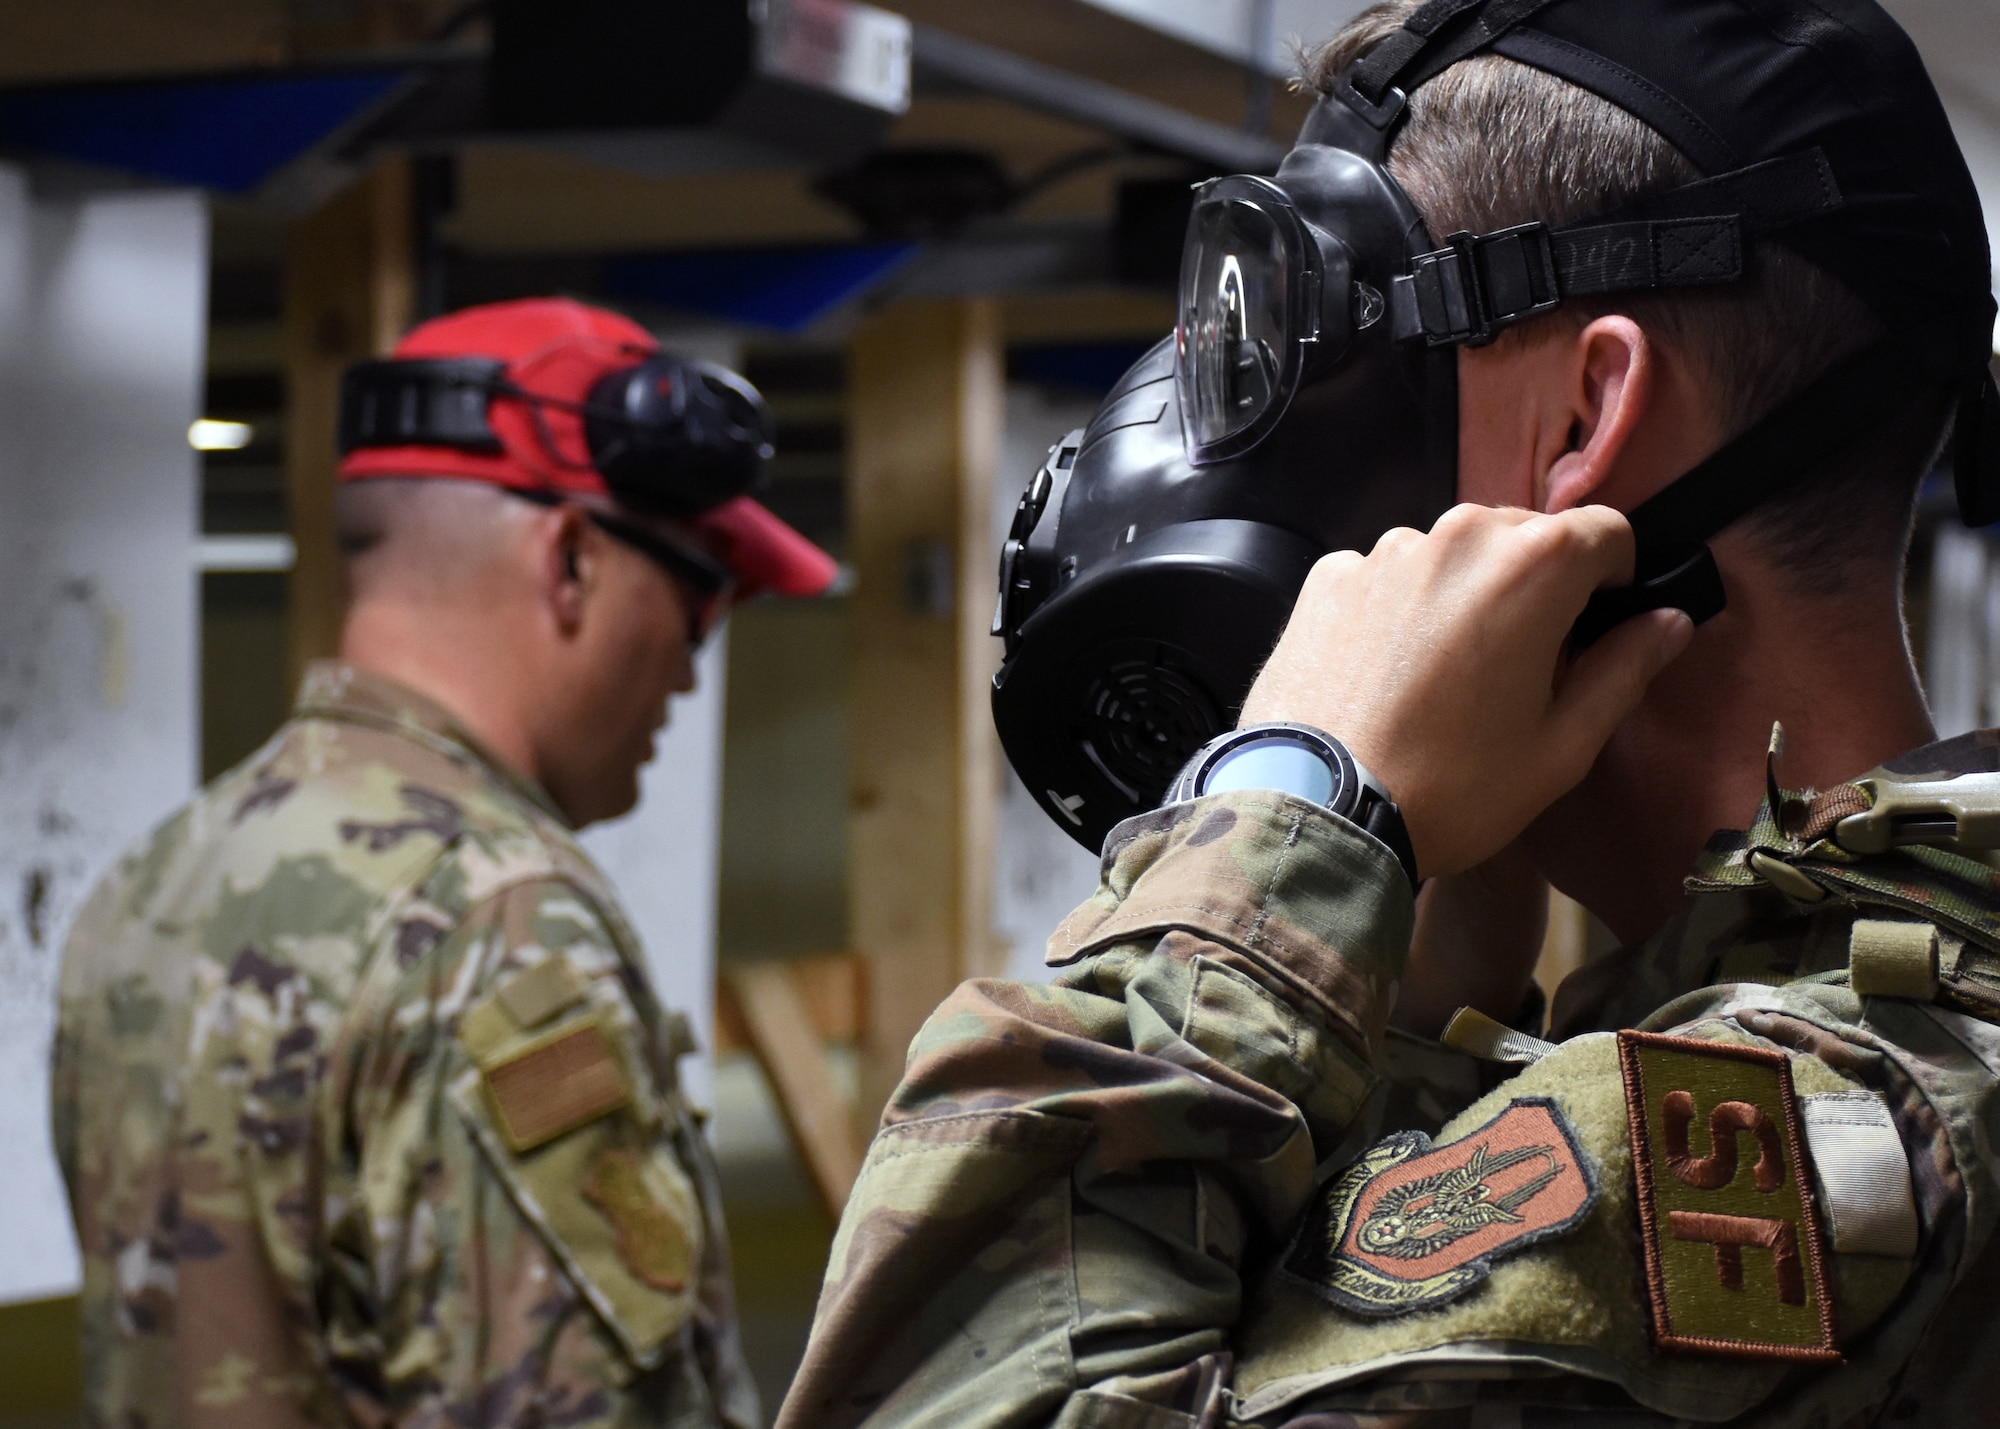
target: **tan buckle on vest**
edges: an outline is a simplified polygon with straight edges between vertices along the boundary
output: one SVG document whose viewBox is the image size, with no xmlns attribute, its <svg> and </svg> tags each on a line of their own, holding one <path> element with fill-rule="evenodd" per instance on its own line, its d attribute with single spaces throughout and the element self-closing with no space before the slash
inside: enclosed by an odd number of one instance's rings
<svg viewBox="0 0 2000 1429">
<path fill-rule="evenodd" d="M 1842 819 L 1835 827 L 1834 840 L 1843 848 L 1855 854 L 1880 854 L 1896 846 L 1921 845 L 1977 851 L 2000 849 L 2000 773 L 1974 773 L 1941 780 L 1917 781 L 1871 778 L 1856 781 L 1856 786 L 1871 794 L 1871 809 Z"/>
</svg>

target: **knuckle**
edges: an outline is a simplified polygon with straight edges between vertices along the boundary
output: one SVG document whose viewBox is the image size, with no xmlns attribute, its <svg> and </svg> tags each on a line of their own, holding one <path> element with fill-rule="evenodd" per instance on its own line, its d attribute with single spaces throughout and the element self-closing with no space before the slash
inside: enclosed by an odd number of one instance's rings
<svg viewBox="0 0 2000 1429">
<path fill-rule="evenodd" d="M 1470 503 L 1462 503 L 1449 508 L 1433 525 L 1433 533 L 1446 534 L 1479 524 L 1486 508 Z"/>
<path fill-rule="evenodd" d="M 1534 565 L 1561 559 L 1573 548 L 1574 538 L 1572 529 L 1555 516 L 1539 516 L 1515 528 L 1515 543 L 1518 556 L 1527 564 Z"/>
<path fill-rule="evenodd" d="M 1338 551 L 1324 555 L 1317 559 L 1307 575 L 1302 594 L 1313 597 L 1324 597 L 1338 589 L 1361 563 L 1363 558 L 1351 551 Z"/>
<path fill-rule="evenodd" d="M 1499 513 L 1490 508 L 1471 504 L 1463 504 L 1450 509 L 1434 523 L 1431 529 L 1433 537 L 1456 546 L 1476 545 L 1486 540 L 1506 523 Z"/>
<path fill-rule="evenodd" d="M 1378 539 L 1374 548 L 1374 554 L 1379 555 L 1393 556 L 1409 550 L 1422 539 L 1421 534 L 1412 529 L 1405 527 L 1395 527 L 1383 533 Z"/>
<path fill-rule="evenodd" d="M 1309 581 L 1322 585 L 1339 579 L 1353 569 L 1362 559 L 1357 553 L 1350 551 L 1336 551 L 1322 556 L 1317 559 L 1308 576 Z"/>
</svg>

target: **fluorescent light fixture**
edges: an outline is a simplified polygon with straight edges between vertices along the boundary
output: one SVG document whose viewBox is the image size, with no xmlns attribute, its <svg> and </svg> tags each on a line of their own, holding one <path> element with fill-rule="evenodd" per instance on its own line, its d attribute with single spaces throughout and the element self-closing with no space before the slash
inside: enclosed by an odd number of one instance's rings
<svg viewBox="0 0 2000 1429">
<path fill-rule="evenodd" d="M 197 569 L 207 572 L 282 572 L 291 570 L 297 561 L 293 538 L 284 534 L 240 534 L 236 535 L 211 535 L 200 538 L 196 548 Z"/>
<path fill-rule="evenodd" d="M 188 430 L 188 442 L 197 451 L 233 451 L 248 447 L 253 437 L 253 427 L 246 423 L 203 418 L 193 422 Z"/>
</svg>

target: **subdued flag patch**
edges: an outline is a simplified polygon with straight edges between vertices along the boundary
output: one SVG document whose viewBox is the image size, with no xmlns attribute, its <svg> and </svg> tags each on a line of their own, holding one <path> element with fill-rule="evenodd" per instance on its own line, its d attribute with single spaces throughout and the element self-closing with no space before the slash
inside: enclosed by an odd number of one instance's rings
<svg viewBox="0 0 2000 1429">
<path fill-rule="evenodd" d="M 597 1023 L 590 1021 L 547 1035 L 520 1051 L 482 1067 L 482 1076 L 498 1127 L 513 1153 L 522 1154 L 625 1105 L 631 1097 L 625 1075 Z"/>
<path fill-rule="evenodd" d="M 670 1293 L 684 1290 L 695 1272 L 695 1253 L 691 1238 L 681 1219 L 648 1187 L 638 1152 L 627 1149 L 609 1149 L 600 1154 L 593 1164 L 591 1180 L 584 1190 L 585 1199 L 605 1216 L 615 1230 L 619 1257 L 634 1278 L 653 1289 Z"/>
<path fill-rule="evenodd" d="M 1487 1279 L 1495 1259 L 1580 1226 L 1598 1199 L 1596 1174 L 1558 1105 L 1546 1098 L 1527 1097 L 1513 1100 L 1500 1115 L 1464 1137 L 1438 1147 L 1422 1132 L 1399 1133 L 1378 1144 L 1326 1187 L 1286 1256 L 1284 1271 L 1345 1310 L 1371 1318 L 1436 1306 L 1465 1293 Z"/>
<path fill-rule="evenodd" d="M 1788 1059 L 1775 1049 L 1628 1031 L 1619 1034 L 1622 1073 L 1633 1147 L 1654 1343 L 1659 1350 L 1789 1360 L 1838 1361 L 1820 1227 Z"/>
</svg>

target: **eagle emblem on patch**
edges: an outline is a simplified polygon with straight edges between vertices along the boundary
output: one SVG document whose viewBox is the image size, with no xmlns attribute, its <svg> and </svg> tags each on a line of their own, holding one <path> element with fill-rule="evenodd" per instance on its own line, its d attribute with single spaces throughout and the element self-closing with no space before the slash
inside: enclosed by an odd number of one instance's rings
<svg viewBox="0 0 2000 1429">
<path fill-rule="evenodd" d="M 1496 1259 L 1577 1227 L 1596 1203 L 1599 1192 L 1596 1172 L 1559 1107 L 1546 1097 L 1514 1099 L 1501 1114 L 1465 1136 L 1439 1146 L 1422 1132 L 1397 1133 L 1377 1144 L 1324 1188 L 1283 1260 L 1284 1273 L 1351 1313 L 1369 1317 L 1393 1316 L 1446 1303 L 1485 1281 Z"/>
</svg>

